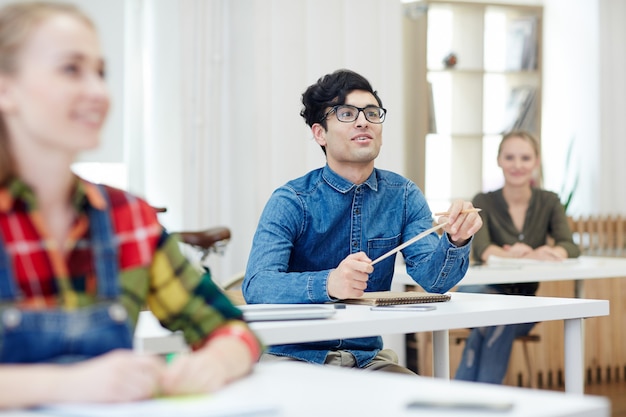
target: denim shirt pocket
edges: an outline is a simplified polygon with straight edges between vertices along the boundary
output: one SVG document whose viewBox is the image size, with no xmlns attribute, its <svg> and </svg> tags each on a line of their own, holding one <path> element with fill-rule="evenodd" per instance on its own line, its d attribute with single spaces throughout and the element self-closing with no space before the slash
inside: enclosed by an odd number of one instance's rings
<svg viewBox="0 0 626 417">
<path fill-rule="evenodd" d="M 374 272 L 370 275 L 368 283 L 368 291 L 374 291 L 389 290 L 389 288 L 393 274 L 396 254 L 394 256 L 390 256 L 381 261 L 374 266 Z M 401 243 L 401 235 L 399 234 L 393 237 L 369 239 L 367 243 L 368 250 L 367 254 L 370 259 L 374 260 L 400 245 Z"/>
</svg>

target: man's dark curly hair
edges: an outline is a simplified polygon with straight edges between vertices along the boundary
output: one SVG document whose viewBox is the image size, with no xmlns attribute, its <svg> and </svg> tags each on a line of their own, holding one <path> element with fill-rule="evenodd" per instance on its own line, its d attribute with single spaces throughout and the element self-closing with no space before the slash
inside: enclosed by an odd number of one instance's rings
<svg viewBox="0 0 626 417">
<path fill-rule="evenodd" d="M 302 95 L 303 108 L 300 113 L 309 127 L 316 123 L 320 123 L 327 130 L 327 122 L 323 117 L 329 107 L 339 104 L 345 104 L 346 96 L 355 90 L 362 90 L 372 93 L 376 99 L 379 107 L 383 107 L 382 102 L 377 93 L 372 87 L 368 80 L 359 74 L 353 71 L 345 69 L 339 69 L 318 79 L 316 83 L 308 87 Z"/>
</svg>

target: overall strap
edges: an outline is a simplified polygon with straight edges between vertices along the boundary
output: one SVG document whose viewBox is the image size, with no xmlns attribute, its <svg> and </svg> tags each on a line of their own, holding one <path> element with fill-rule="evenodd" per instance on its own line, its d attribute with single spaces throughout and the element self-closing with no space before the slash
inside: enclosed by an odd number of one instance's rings
<svg viewBox="0 0 626 417">
<path fill-rule="evenodd" d="M 91 242 L 93 250 L 93 256 L 97 277 L 98 297 L 104 299 L 114 299 L 118 297 L 120 291 L 118 279 L 118 242 L 113 227 L 111 218 L 110 205 L 108 199 L 108 195 L 103 185 L 98 185 L 102 194 L 107 201 L 107 210 L 99 210 L 91 206 L 88 208 L 91 236 Z"/>
<path fill-rule="evenodd" d="M 14 277 L 12 265 L 2 236 L 0 234 L 0 301 L 13 301 L 21 297 L 21 292 L 17 286 Z"/>
</svg>

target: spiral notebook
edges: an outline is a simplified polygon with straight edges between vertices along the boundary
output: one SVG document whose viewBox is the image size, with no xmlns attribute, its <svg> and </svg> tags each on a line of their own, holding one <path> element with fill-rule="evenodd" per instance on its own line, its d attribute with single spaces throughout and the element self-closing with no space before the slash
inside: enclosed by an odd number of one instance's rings
<svg viewBox="0 0 626 417">
<path fill-rule="evenodd" d="M 394 291 L 381 291 L 379 292 L 365 292 L 362 297 L 345 299 L 341 301 L 350 304 L 356 304 L 376 306 L 410 304 L 430 303 L 435 302 L 443 302 L 448 301 L 452 298 L 449 293 L 443 294 L 410 291 L 406 292 Z"/>
</svg>

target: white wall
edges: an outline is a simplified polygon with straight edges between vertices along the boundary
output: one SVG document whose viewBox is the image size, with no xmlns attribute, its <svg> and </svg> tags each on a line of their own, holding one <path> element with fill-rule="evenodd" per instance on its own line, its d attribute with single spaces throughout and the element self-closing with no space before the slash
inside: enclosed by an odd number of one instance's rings
<svg viewBox="0 0 626 417">
<path fill-rule="evenodd" d="M 141 0 L 74 0 L 92 16 L 100 30 L 108 65 L 114 105 L 103 140 L 103 153 L 85 156 L 93 160 L 118 160 L 121 153 L 130 166 L 130 188 L 156 205 L 167 205 L 169 212 L 161 219 L 170 230 L 193 229 L 225 224 L 233 230 L 233 239 L 224 258 L 214 258 L 217 280 L 244 268 L 256 222 L 271 191 L 284 182 L 324 163 L 323 155 L 299 115 L 301 93 L 320 76 L 341 67 L 349 67 L 366 75 L 380 94 L 390 114 L 385 124 L 385 143 L 377 166 L 403 172 L 402 63 L 401 2 L 382 0 L 192 0 L 167 1 Z M 546 186 L 557 191 L 571 173 L 563 173 L 564 150 L 571 137 L 576 138 L 576 156 L 581 177 L 571 214 L 606 213 L 626 213 L 626 195 L 619 190 L 626 168 L 621 159 L 626 147 L 621 137 L 624 122 L 626 57 L 619 41 L 626 35 L 620 24 L 626 16 L 625 3 L 594 0 L 547 0 L 544 5 L 543 152 Z M 377 41 L 364 43 L 359 36 L 365 33 L 376 34 Z"/>
<path fill-rule="evenodd" d="M 322 75 L 345 66 L 366 75 L 378 91 L 389 113 L 384 129 L 384 145 L 378 166 L 402 171 L 402 117 L 400 4 L 383 0 L 325 0 L 321 1 L 263 0 L 232 0 L 224 3 L 224 46 L 223 135 L 221 139 L 228 150 L 224 155 L 231 163 L 223 172 L 222 183 L 216 185 L 226 191 L 220 194 L 225 208 L 216 218 L 204 218 L 205 223 L 218 222 L 229 225 L 233 230 L 233 239 L 228 255 L 233 269 L 243 269 L 258 217 L 271 192 L 288 180 L 305 174 L 308 170 L 322 166 L 326 160 L 300 115 L 302 92 Z M 375 42 L 362 40 L 363 34 L 374 35 Z"/>
<path fill-rule="evenodd" d="M 211 161 L 211 170 L 203 169 L 201 176 L 211 178 L 202 184 L 191 185 L 184 192 L 182 206 L 175 227 L 197 228 L 215 224 L 226 224 L 233 229 L 233 240 L 225 258 L 220 263 L 224 277 L 243 268 L 258 217 L 270 193 L 282 183 L 324 163 L 323 155 L 299 116 L 301 92 L 320 76 L 339 67 L 348 67 L 361 72 L 371 80 L 389 110 L 389 117 L 385 125 L 385 144 L 377 166 L 403 172 L 402 101 L 401 69 L 402 63 L 401 4 L 385 0 L 298 1 L 282 0 L 183 0 L 183 4 L 205 19 L 192 26 L 185 24 L 183 30 L 199 31 L 209 25 L 214 30 L 205 33 L 204 39 L 209 39 L 206 52 L 212 59 L 208 70 L 211 79 L 200 85 L 215 103 L 209 110 L 185 109 L 197 119 L 195 123 L 205 120 L 215 127 L 203 136 L 210 144 L 202 152 L 201 160 Z M 625 16 L 624 5 L 619 2 L 549 0 L 544 3 L 543 161 L 547 188 L 557 191 L 574 175 L 563 171 L 568 140 L 576 139 L 573 167 L 580 171 L 580 180 L 570 214 L 626 213 L 626 196 L 618 191 L 625 168 L 621 161 L 624 145 L 618 134 L 623 131 L 624 71 L 626 65 L 624 51 L 609 49 L 610 39 L 623 39 L 625 34 L 619 23 Z M 173 172 L 173 183 L 184 184 L 193 180 L 187 166 L 183 177 Z M 357 35 L 365 32 L 377 34 L 379 41 L 363 44 Z M 211 9 L 198 13 L 199 3 Z M 181 61 L 183 66 L 190 66 L 189 59 Z"/>
<path fill-rule="evenodd" d="M 196 229 L 219 225 L 230 226 L 233 236 L 224 257 L 213 257 L 211 264 L 217 280 L 223 279 L 244 269 L 258 218 L 271 192 L 283 183 L 325 163 L 324 155 L 300 116 L 302 92 L 322 75 L 343 67 L 358 71 L 370 79 L 389 111 L 384 130 L 384 144 L 378 166 L 402 172 L 402 74 L 400 3 L 386 0 L 325 0 L 321 1 L 263 0 L 182 0 L 175 2 L 155 2 L 147 0 L 126 0 L 132 6 L 126 13 L 136 30 L 129 57 L 144 56 L 141 65 L 134 63 L 132 70 L 142 75 L 133 86 L 138 89 L 126 100 L 133 133 L 130 137 L 131 190 L 146 197 L 152 204 L 166 206 L 169 212 L 161 216 L 163 223 L 170 230 Z M 375 37 L 366 43 L 360 36 L 366 33 Z"/>
<path fill-rule="evenodd" d="M 626 176 L 626 165 L 624 161 L 626 146 L 623 136 L 626 126 L 624 115 L 626 108 L 626 51 L 621 40 L 626 37 L 626 29 L 623 25 L 626 15 L 626 3 L 621 1 L 581 0 L 574 2 L 566 0 L 550 0 L 545 2 L 544 70 L 543 161 L 546 172 L 546 183 L 557 192 L 564 181 L 571 181 L 578 171 L 580 181 L 572 202 L 570 215 L 624 215 L 626 211 L 626 195 L 622 181 Z M 568 140 L 575 139 L 575 158 L 570 172 L 564 172 L 563 160 Z"/>
<path fill-rule="evenodd" d="M 624 184 L 626 177 L 626 141 L 623 136 L 626 131 L 626 58 L 626 49 L 623 42 L 626 37 L 626 28 L 623 23 L 626 19 L 626 1 L 614 1 L 598 0 L 599 8 L 599 38 L 597 48 L 600 54 L 599 63 L 600 113 L 599 123 L 600 127 L 599 142 L 601 148 L 599 156 L 600 166 L 596 168 L 598 172 L 597 181 L 592 185 L 601 191 L 588 200 L 589 212 L 597 203 L 599 213 L 619 214 L 624 215 L 626 211 L 626 190 Z"/>
<path fill-rule="evenodd" d="M 601 141 L 600 116 L 601 112 L 599 75 L 600 67 L 598 0 L 577 0 L 574 8 L 569 0 L 549 0 L 544 5 L 544 54 L 542 147 L 545 187 L 560 192 L 565 181 L 570 187 L 576 174 L 581 178 L 568 212 L 573 215 L 594 213 L 600 210 L 599 197 L 606 192 L 600 187 Z M 573 139 L 574 150 L 569 172 L 565 172 L 566 148 Z"/>
<path fill-rule="evenodd" d="M 402 149 L 401 87 L 399 83 L 401 72 L 399 6 L 384 0 L 266 1 L 229 1 L 227 55 L 228 90 L 226 110 L 234 162 L 228 175 L 234 182 L 229 186 L 234 191 L 230 197 L 233 204 L 225 223 L 232 225 L 235 236 L 232 249 L 240 255 L 232 263 L 238 263 L 246 259 L 256 222 L 270 193 L 285 182 L 325 163 L 324 155 L 299 115 L 301 107 L 300 98 L 303 91 L 321 76 L 342 67 L 350 68 L 364 74 L 379 92 L 390 114 L 384 128 L 384 144 L 379 164 L 401 171 Z M 364 42 L 359 35 L 374 34 L 379 42 Z"/>
</svg>

